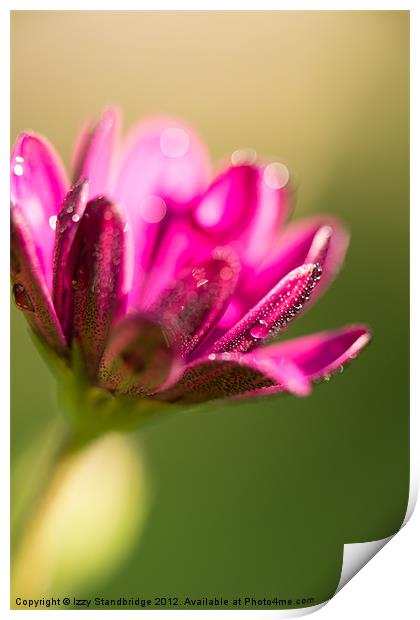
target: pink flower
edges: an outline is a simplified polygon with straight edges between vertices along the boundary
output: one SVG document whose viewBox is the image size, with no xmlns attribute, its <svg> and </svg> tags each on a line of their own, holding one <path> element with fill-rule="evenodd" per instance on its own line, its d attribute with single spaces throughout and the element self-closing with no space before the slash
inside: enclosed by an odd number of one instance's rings
<svg viewBox="0 0 420 620">
<path fill-rule="evenodd" d="M 11 161 L 12 274 L 14 299 L 36 333 L 70 365 L 72 344 L 79 345 L 90 381 L 112 393 L 145 396 L 169 401 L 196 402 L 220 397 L 288 391 L 300 396 L 309 394 L 312 382 L 332 373 L 356 356 L 370 339 L 368 328 L 360 325 L 270 344 L 332 280 L 343 261 L 348 241 L 347 231 L 332 217 L 319 216 L 285 226 L 290 210 L 290 188 L 288 170 L 280 163 L 254 162 L 255 153 L 235 151 L 231 162 L 212 179 L 207 151 L 191 128 L 176 118 L 157 118 L 138 124 L 121 147 L 117 143 L 118 113 L 108 109 L 96 126 L 83 131 L 73 163 L 73 185 L 69 184 L 61 161 L 51 146 L 40 136 L 24 133 L 16 140 Z"/>
</svg>

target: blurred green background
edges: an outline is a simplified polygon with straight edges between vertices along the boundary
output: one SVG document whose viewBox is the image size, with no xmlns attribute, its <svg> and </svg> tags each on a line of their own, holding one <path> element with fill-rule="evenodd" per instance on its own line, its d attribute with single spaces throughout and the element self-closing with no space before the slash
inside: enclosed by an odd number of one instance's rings
<svg viewBox="0 0 420 620">
<path fill-rule="evenodd" d="M 253 146 L 259 153 L 281 159 L 292 169 L 299 189 L 295 218 L 326 211 L 345 220 L 353 237 L 344 269 L 327 294 L 289 330 L 290 337 L 360 321 L 371 325 L 375 336 L 370 348 L 341 375 L 315 388 L 310 398 L 276 397 L 226 404 L 214 402 L 194 411 L 166 416 L 140 433 L 144 452 L 153 481 L 153 500 L 145 529 L 118 572 L 77 592 L 81 596 L 241 596 L 315 597 L 315 604 L 333 594 L 340 576 L 343 543 L 380 539 L 396 532 L 405 515 L 409 475 L 409 291 L 409 12 L 79 12 L 21 11 L 12 13 L 12 142 L 18 132 L 29 127 L 50 137 L 68 165 L 76 133 L 84 118 L 96 115 L 108 102 L 121 104 L 126 128 L 140 116 L 161 111 L 183 116 L 199 130 L 215 161 L 240 147 Z M 34 349 L 20 313 L 12 312 L 12 460 L 18 459 L 41 435 L 55 412 L 54 386 L 49 372 Z"/>
</svg>

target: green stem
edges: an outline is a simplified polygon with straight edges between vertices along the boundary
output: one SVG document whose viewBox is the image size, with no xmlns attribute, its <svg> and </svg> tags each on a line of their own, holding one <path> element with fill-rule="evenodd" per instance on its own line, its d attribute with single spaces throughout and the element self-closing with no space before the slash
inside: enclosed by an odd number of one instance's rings
<svg viewBox="0 0 420 620">
<path fill-rule="evenodd" d="M 84 445 L 83 443 L 76 441 L 74 431 L 63 416 L 57 416 L 47 429 L 39 436 L 37 440 L 13 468 L 11 483 L 11 545 L 12 559 L 20 547 L 20 541 L 33 517 L 37 512 L 42 501 L 49 488 L 52 479 L 59 465 Z"/>
</svg>

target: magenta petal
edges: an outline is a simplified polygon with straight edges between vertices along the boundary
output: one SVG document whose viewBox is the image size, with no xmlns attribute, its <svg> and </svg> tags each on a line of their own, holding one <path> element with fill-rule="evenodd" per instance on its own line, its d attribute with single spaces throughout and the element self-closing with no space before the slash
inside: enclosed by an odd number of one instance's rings
<svg viewBox="0 0 420 620">
<path fill-rule="evenodd" d="M 259 175 L 258 184 L 258 205 L 253 219 L 242 245 L 241 258 L 247 265 L 257 267 L 278 244 L 282 227 L 291 209 L 291 192 L 288 182 L 289 178 L 287 170 L 282 164 L 271 163 L 264 166 L 260 166 L 258 170 Z M 281 177 L 277 167 L 285 170 L 285 176 Z M 307 260 L 306 262 L 317 262 Z"/>
<path fill-rule="evenodd" d="M 177 365 L 177 361 L 164 333 L 160 327 L 149 318 L 138 314 L 131 314 L 122 320 L 115 329 L 105 350 L 99 369 L 99 381 L 102 386 L 113 392 L 145 396 L 153 392 L 166 381 Z"/>
<path fill-rule="evenodd" d="M 85 211 L 88 192 L 88 180 L 82 179 L 71 188 L 65 198 L 60 212 L 57 217 L 56 232 L 56 239 L 54 255 L 53 300 L 55 308 L 64 332 L 69 343 L 71 334 L 73 315 L 73 304 L 74 288 L 72 284 L 74 278 L 75 262 L 79 259 L 76 251 L 71 252 L 78 227 Z"/>
<path fill-rule="evenodd" d="M 45 278 L 48 289 L 52 291 L 52 267 L 55 233 L 56 216 L 62 203 L 67 183 L 65 172 L 60 159 L 50 144 L 43 138 L 25 133 L 20 135 L 13 148 L 11 159 L 11 202 L 20 208 L 27 223 L 39 257 L 40 266 Z"/>
<path fill-rule="evenodd" d="M 197 223 L 207 234 L 212 236 L 220 243 L 231 243 L 239 255 L 243 264 L 254 267 L 258 266 L 272 249 L 288 210 L 288 191 L 285 186 L 275 185 L 273 180 L 271 187 L 267 182 L 269 176 L 265 173 L 270 169 L 270 165 L 264 167 L 244 164 L 228 168 L 219 175 L 205 193 L 195 209 L 194 216 Z"/>
<path fill-rule="evenodd" d="M 291 320 L 300 312 L 320 278 L 322 270 L 318 264 L 309 264 L 296 268 L 285 277 L 251 310 L 231 329 L 214 344 L 212 348 L 213 352 L 234 351 L 248 351 L 275 337 L 280 331 L 286 329 Z"/>
<path fill-rule="evenodd" d="M 154 256 L 144 277 L 144 282 L 140 292 L 137 296 L 131 295 L 132 305 L 136 308 L 148 309 L 155 304 L 162 293 L 185 271 L 188 266 L 192 267 L 201 259 L 205 260 L 209 257 L 214 246 L 201 233 L 191 226 L 190 221 L 183 218 L 174 218 L 160 235 Z"/>
<path fill-rule="evenodd" d="M 73 307 L 73 337 L 78 338 L 90 375 L 94 377 L 108 337 L 113 320 L 121 300 L 121 290 L 123 275 L 123 227 L 118 213 L 113 205 L 104 198 L 97 198 L 87 204 L 84 214 L 80 221 L 68 258 L 69 263 L 74 269 L 71 284 L 74 290 Z"/>
<path fill-rule="evenodd" d="M 77 145 L 73 165 L 74 170 L 73 179 L 75 183 L 82 177 L 89 179 L 89 193 L 88 198 L 91 199 L 101 195 L 108 195 L 111 188 L 110 180 L 112 160 L 119 124 L 119 114 L 117 109 L 113 108 L 108 108 L 102 115 L 99 121 L 96 125 L 85 130 L 82 134 Z"/>
<path fill-rule="evenodd" d="M 263 356 L 272 359 L 275 363 L 285 357 L 293 361 L 309 379 L 317 379 L 341 369 L 343 365 L 355 358 L 368 343 L 371 337 L 368 328 L 362 325 L 355 325 L 333 331 L 319 333 L 264 347 L 259 353 Z"/>
<path fill-rule="evenodd" d="M 129 134 L 120 163 L 119 174 L 113 194 L 127 221 L 127 233 L 133 245 L 133 256 L 129 256 L 131 267 L 132 281 L 128 286 L 131 290 L 129 306 L 133 307 L 138 306 L 145 275 L 148 271 L 157 245 L 168 222 L 175 214 L 189 209 L 193 201 L 204 191 L 210 176 L 210 166 L 206 150 L 192 128 L 178 119 L 164 117 L 151 119 L 140 123 Z"/>
<path fill-rule="evenodd" d="M 342 225 L 332 218 L 320 217 L 300 221 L 288 227 L 278 243 L 279 249 L 269 257 L 257 272 L 257 277 L 246 280 L 238 294 L 237 303 L 246 310 L 254 304 L 272 288 L 282 278 L 293 269 L 305 263 L 313 263 L 318 262 L 322 267 L 322 280 L 314 293 L 314 297 L 326 288 L 340 268 L 346 252 L 348 243 L 348 233 Z"/>
<path fill-rule="evenodd" d="M 236 256 L 230 249 L 221 247 L 213 251 L 212 258 L 197 264 L 193 268 L 189 268 L 175 280 L 171 287 L 166 290 L 152 308 L 152 312 L 163 325 L 175 347 L 181 356 L 185 358 L 200 344 L 220 318 L 226 308 L 235 286 L 240 265 Z"/>
<path fill-rule="evenodd" d="M 120 172 L 115 191 L 116 200 L 128 211 L 134 215 L 141 211 L 141 199 L 146 196 L 157 195 L 166 202 L 169 208 L 178 208 L 182 210 L 198 195 L 203 191 L 209 179 L 210 167 L 206 149 L 191 127 L 181 120 L 174 118 L 163 117 L 150 119 L 142 122 L 132 129 L 127 139 L 121 162 Z"/>
<path fill-rule="evenodd" d="M 257 185 L 258 179 L 258 171 L 255 167 L 247 165 L 231 167 L 218 176 L 205 193 L 197 206 L 194 215 L 197 222 L 208 234 L 214 235 L 219 242 L 237 239 L 245 228 L 249 226 L 257 207 L 258 189 Z"/>
<path fill-rule="evenodd" d="M 251 354 L 233 353 L 211 354 L 206 358 L 202 358 L 187 366 L 180 380 L 174 385 L 158 395 L 159 399 L 170 401 L 185 402 L 201 402 L 213 399 L 242 395 L 252 395 L 260 390 L 273 388 L 277 391 L 287 390 L 299 396 L 306 396 L 310 391 L 310 384 L 306 377 L 293 363 L 286 360 L 279 364 L 273 362 L 269 359 L 262 359 Z"/>
<path fill-rule="evenodd" d="M 11 266 L 14 298 L 17 306 L 24 311 L 27 319 L 34 330 L 57 352 L 61 354 L 65 353 L 66 341 L 54 308 L 41 266 L 36 248 L 32 237 L 32 233 L 19 206 L 12 206 L 11 215 Z"/>
</svg>

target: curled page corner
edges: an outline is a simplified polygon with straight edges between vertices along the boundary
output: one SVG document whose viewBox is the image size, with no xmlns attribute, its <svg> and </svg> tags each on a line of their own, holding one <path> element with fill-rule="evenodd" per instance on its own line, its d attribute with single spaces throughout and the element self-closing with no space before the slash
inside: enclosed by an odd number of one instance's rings
<svg viewBox="0 0 420 620">
<path fill-rule="evenodd" d="M 396 532 L 388 537 L 375 541 L 356 543 L 350 543 L 344 544 L 342 567 L 340 579 L 336 590 L 334 596 L 384 547 L 398 532 Z M 399 531 L 406 525 L 413 513 L 417 499 L 418 491 L 418 471 L 412 472 L 410 478 L 409 499 L 408 497 L 407 507 L 404 519 Z"/>
<path fill-rule="evenodd" d="M 334 596 L 373 558 L 393 537 L 394 535 L 379 540 L 359 543 L 352 543 L 344 544 L 342 567 L 340 579 L 336 590 Z"/>
</svg>

